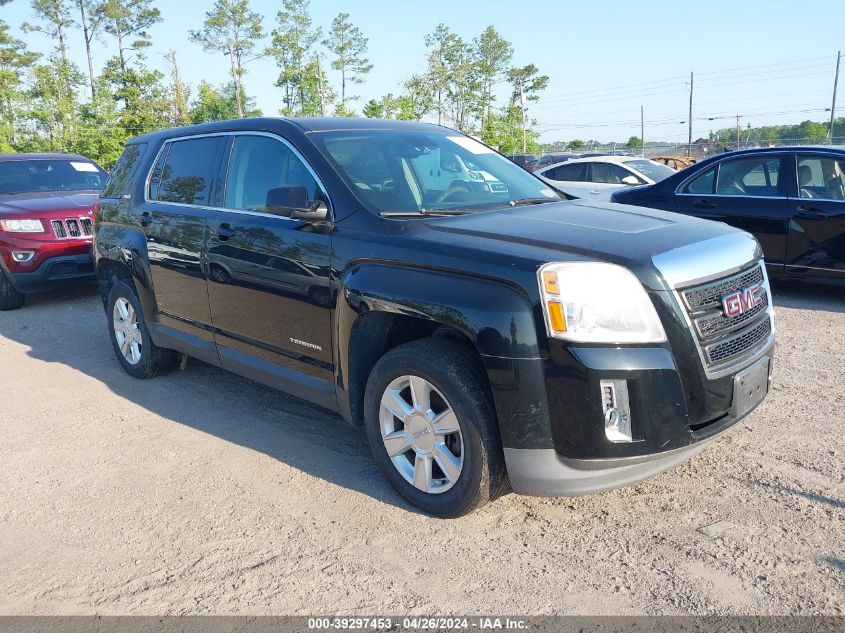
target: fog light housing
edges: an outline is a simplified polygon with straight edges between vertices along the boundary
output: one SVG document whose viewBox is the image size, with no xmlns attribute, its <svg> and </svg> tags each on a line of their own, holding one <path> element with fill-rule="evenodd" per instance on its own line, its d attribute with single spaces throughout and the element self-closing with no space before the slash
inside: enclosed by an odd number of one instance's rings
<svg viewBox="0 0 845 633">
<path fill-rule="evenodd" d="M 631 426 L 631 419 L 627 381 L 623 380 L 601 380 L 600 384 L 602 408 L 604 416 L 605 433 L 608 440 L 614 443 L 628 443 L 633 442 Z"/>
<path fill-rule="evenodd" d="M 32 260 L 34 256 L 34 251 L 12 251 L 12 256 L 15 261 L 19 263 L 26 263 Z"/>
</svg>

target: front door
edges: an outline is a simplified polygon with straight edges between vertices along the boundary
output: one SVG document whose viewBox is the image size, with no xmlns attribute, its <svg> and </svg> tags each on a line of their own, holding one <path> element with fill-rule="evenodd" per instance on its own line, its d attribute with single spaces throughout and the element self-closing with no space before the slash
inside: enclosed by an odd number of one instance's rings
<svg viewBox="0 0 845 633">
<path fill-rule="evenodd" d="M 831 155 L 798 154 L 797 160 L 798 196 L 789 198 L 790 227 L 788 242 L 787 270 L 813 269 L 813 274 L 835 278 L 845 278 L 845 160 Z"/>
<path fill-rule="evenodd" d="M 786 256 L 787 220 L 787 204 L 786 195 L 789 179 L 784 177 L 792 160 L 782 156 L 768 153 L 727 159 L 707 169 L 683 185 L 676 197 L 677 210 L 681 213 L 723 222 L 753 234 L 761 244 L 767 266 L 774 271 L 782 271 Z"/>
<path fill-rule="evenodd" d="M 293 148 L 274 135 L 244 134 L 233 138 L 222 205 L 225 210 L 215 210 L 208 219 L 209 237 L 207 254 L 208 294 L 220 360 L 224 367 L 297 393 L 297 383 L 332 398 L 328 388 L 333 376 L 330 316 L 334 297 L 330 286 L 331 223 L 293 219 L 274 211 L 267 203 L 272 191 L 280 188 L 303 186 L 307 188 L 309 200 L 329 201 L 312 172 Z M 303 397 L 320 401 L 320 393 L 302 393 Z"/>
<path fill-rule="evenodd" d="M 135 205 L 136 218 L 146 233 L 152 283 L 157 301 L 159 322 L 209 342 L 209 351 L 213 353 L 213 338 L 205 275 L 201 259 L 205 247 L 207 219 L 215 192 L 219 187 L 216 177 L 227 138 L 223 136 L 212 136 L 169 141 L 164 144 L 152 173 L 146 198 Z"/>
</svg>

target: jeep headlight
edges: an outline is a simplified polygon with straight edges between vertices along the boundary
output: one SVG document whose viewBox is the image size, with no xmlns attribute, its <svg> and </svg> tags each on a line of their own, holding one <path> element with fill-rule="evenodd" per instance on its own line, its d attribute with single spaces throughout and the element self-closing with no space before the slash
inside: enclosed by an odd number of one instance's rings
<svg viewBox="0 0 845 633">
<path fill-rule="evenodd" d="M 45 231 L 42 222 L 37 219 L 6 219 L 4 220 L 0 220 L 0 226 L 4 231 L 22 233 L 41 233 Z"/>
<path fill-rule="evenodd" d="M 632 272 L 618 265 L 598 262 L 577 262 L 573 263 L 549 263 L 539 269 L 538 276 L 548 334 L 552 337 L 576 342 L 617 344 L 628 343 L 654 343 L 666 341 L 666 336 L 651 300 L 640 282 Z"/>
</svg>

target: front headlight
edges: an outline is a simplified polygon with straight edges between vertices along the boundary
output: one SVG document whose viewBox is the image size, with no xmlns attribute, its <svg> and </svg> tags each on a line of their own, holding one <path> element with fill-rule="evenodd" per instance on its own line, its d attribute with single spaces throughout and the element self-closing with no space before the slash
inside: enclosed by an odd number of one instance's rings
<svg viewBox="0 0 845 633">
<path fill-rule="evenodd" d="M 548 334 L 552 337 L 578 342 L 619 344 L 624 343 L 656 343 L 666 341 L 665 332 L 649 297 L 642 285 L 633 273 L 619 265 L 597 262 L 577 262 L 573 263 L 549 263 L 539 269 L 538 276 Z"/>
<path fill-rule="evenodd" d="M 41 233 L 45 231 L 42 222 L 37 219 L 7 219 L 5 220 L 0 220 L 0 226 L 3 230 L 8 232 L 29 233 Z"/>
</svg>

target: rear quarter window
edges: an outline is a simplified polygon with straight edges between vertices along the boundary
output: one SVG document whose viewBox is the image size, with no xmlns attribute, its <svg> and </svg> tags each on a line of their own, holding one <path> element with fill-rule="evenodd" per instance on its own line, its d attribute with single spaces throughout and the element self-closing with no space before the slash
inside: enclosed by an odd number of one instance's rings
<svg viewBox="0 0 845 633">
<path fill-rule="evenodd" d="M 136 176 L 140 168 L 142 158 L 146 151 L 148 143 L 132 143 L 127 145 L 111 172 L 109 179 L 101 196 L 108 199 L 121 197 L 130 193 Z"/>
</svg>

